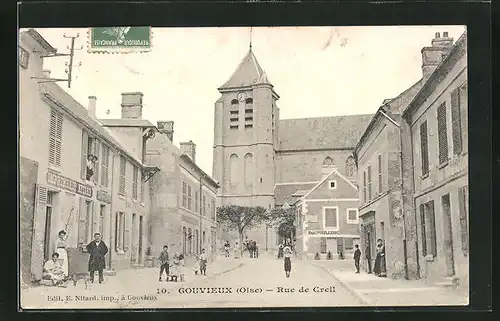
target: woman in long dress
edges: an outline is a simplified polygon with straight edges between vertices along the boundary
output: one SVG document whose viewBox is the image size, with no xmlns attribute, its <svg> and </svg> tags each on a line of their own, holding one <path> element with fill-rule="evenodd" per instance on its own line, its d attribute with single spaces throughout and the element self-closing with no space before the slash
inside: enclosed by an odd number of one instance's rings
<svg viewBox="0 0 500 321">
<path fill-rule="evenodd" d="M 377 245 L 376 250 L 377 252 L 373 271 L 374 271 L 375 275 L 379 276 L 380 277 L 386 277 L 387 275 L 386 267 L 385 254 L 385 247 L 384 242 L 381 238 L 377 240 Z"/>
<path fill-rule="evenodd" d="M 287 278 L 290 277 L 291 267 L 291 256 L 292 252 L 290 248 L 291 247 L 286 246 L 283 250 L 284 260 L 284 266 L 285 274 Z"/>
<path fill-rule="evenodd" d="M 66 231 L 62 230 L 58 232 L 58 236 L 55 243 L 55 252 L 59 254 L 59 258 L 58 258 L 65 277 L 67 278 L 68 276 L 68 257 L 66 249 L 66 243 L 67 235 Z"/>
</svg>

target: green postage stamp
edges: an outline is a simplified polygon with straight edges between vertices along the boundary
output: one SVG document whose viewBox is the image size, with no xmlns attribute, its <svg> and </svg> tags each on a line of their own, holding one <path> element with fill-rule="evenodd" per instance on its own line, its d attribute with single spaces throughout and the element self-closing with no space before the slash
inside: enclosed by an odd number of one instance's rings
<svg viewBox="0 0 500 321">
<path fill-rule="evenodd" d="M 151 27 L 90 27 L 88 33 L 88 51 L 92 53 L 128 53 L 147 52 L 151 51 L 152 39 L 152 32 Z"/>
</svg>

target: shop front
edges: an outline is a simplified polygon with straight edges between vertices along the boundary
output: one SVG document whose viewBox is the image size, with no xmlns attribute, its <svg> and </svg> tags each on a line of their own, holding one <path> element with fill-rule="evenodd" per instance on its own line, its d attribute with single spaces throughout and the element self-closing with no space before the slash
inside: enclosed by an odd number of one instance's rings
<svg viewBox="0 0 500 321">
<path fill-rule="evenodd" d="M 354 250 L 354 245 L 360 244 L 360 236 L 358 235 L 342 234 L 337 231 L 325 230 L 307 230 L 305 235 L 307 247 L 307 256 L 310 260 L 319 257 L 321 259 L 328 259 L 326 258 L 339 259 L 352 257 Z"/>
</svg>

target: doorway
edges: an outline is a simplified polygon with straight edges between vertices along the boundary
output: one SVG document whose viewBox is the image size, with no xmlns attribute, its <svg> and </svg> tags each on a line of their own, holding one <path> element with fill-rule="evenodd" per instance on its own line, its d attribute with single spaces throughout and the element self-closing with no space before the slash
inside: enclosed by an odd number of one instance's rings
<svg viewBox="0 0 500 321">
<path fill-rule="evenodd" d="M 455 275 L 454 261 L 453 244 L 453 236 L 451 216 L 450 200 L 450 196 L 451 195 L 447 194 L 441 197 L 443 216 L 444 245 L 445 256 L 446 274 L 447 276 L 451 276 Z"/>
<path fill-rule="evenodd" d="M 45 214 L 45 219 L 44 242 L 44 259 L 47 260 L 51 258 L 51 246 L 52 242 L 51 241 L 52 239 L 51 234 L 52 222 L 53 202 L 54 194 L 56 193 L 48 191 L 50 192 L 47 192 L 47 198 Z"/>
<path fill-rule="evenodd" d="M 140 264 L 144 263 L 142 262 L 143 254 L 142 256 L 143 250 L 143 218 L 142 214 L 139 218 L 139 231 L 138 250 L 138 263 Z"/>
<path fill-rule="evenodd" d="M 341 237 L 339 238 L 337 238 L 337 253 L 339 254 L 339 258 L 342 259 L 346 258 L 345 257 L 344 243 L 344 239 Z"/>
</svg>

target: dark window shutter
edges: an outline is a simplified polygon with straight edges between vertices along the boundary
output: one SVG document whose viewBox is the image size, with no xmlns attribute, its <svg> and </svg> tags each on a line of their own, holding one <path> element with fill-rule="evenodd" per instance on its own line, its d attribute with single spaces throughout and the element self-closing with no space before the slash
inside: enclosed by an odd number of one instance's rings
<svg viewBox="0 0 500 321">
<path fill-rule="evenodd" d="M 460 88 L 457 88 L 451 92 L 451 105 L 452 127 L 453 149 L 453 154 L 458 154 L 462 152 L 462 130 L 461 126 L 460 103 Z"/>
<path fill-rule="evenodd" d="M 429 170 L 429 164 L 428 143 L 427 123 L 425 120 L 420 126 L 420 131 L 421 153 L 421 159 L 422 175 L 428 174 Z"/>
<path fill-rule="evenodd" d="M 88 152 L 88 135 L 86 131 L 84 129 L 82 132 L 82 154 L 81 173 L 81 177 L 82 179 L 86 179 L 86 163 Z"/>
<path fill-rule="evenodd" d="M 427 241 L 426 226 L 425 209 L 423 204 L 422 203 L 419 207 L 420 215 L 421 234 L 422 244 L 422 255 L 425 257 L 427 254 Z"/>
<path fill-rule="evenodd" d="M 447 119 L 446 112 L 446 104 L 444 103 L 439 106 L 437 111 L 438 129 L 438 133 L 439 155 L 439 164 L 442 164 L 448 161 L 448 149 L 447 130 L 446 117 Z"/>
<path fill-rule="evenodd" d="M 435 202 L 431 201 L 428 204 L 427 213 L 429 221 L 430 233 L 430 239 L 431 243 L 430 246 L 431 246 L 430 250 L 431 254 L 435 257 L 437 256 L 437 241 L 435 217 L 435 212 L 434 203 Z"/>
<path fill-rule="evenodd" d="M 119 212 L 116 212 L 115 215 L 115 247 L 115 251 L 118 251 L 119 249 L 119 216 Z"/>
<path fill-rule="evenodd" d="M 100 140 L 99 142 L 96 138 L 94 148 L 95 150 L 93 154 L 98 158 L 97 163 L 94 164 L 94 171 L 93 180 L 97 186 L 98 182 L 99 184 L 99 172 L 101 160 L 100 149 L 101 145 Z"/>
</svg>

